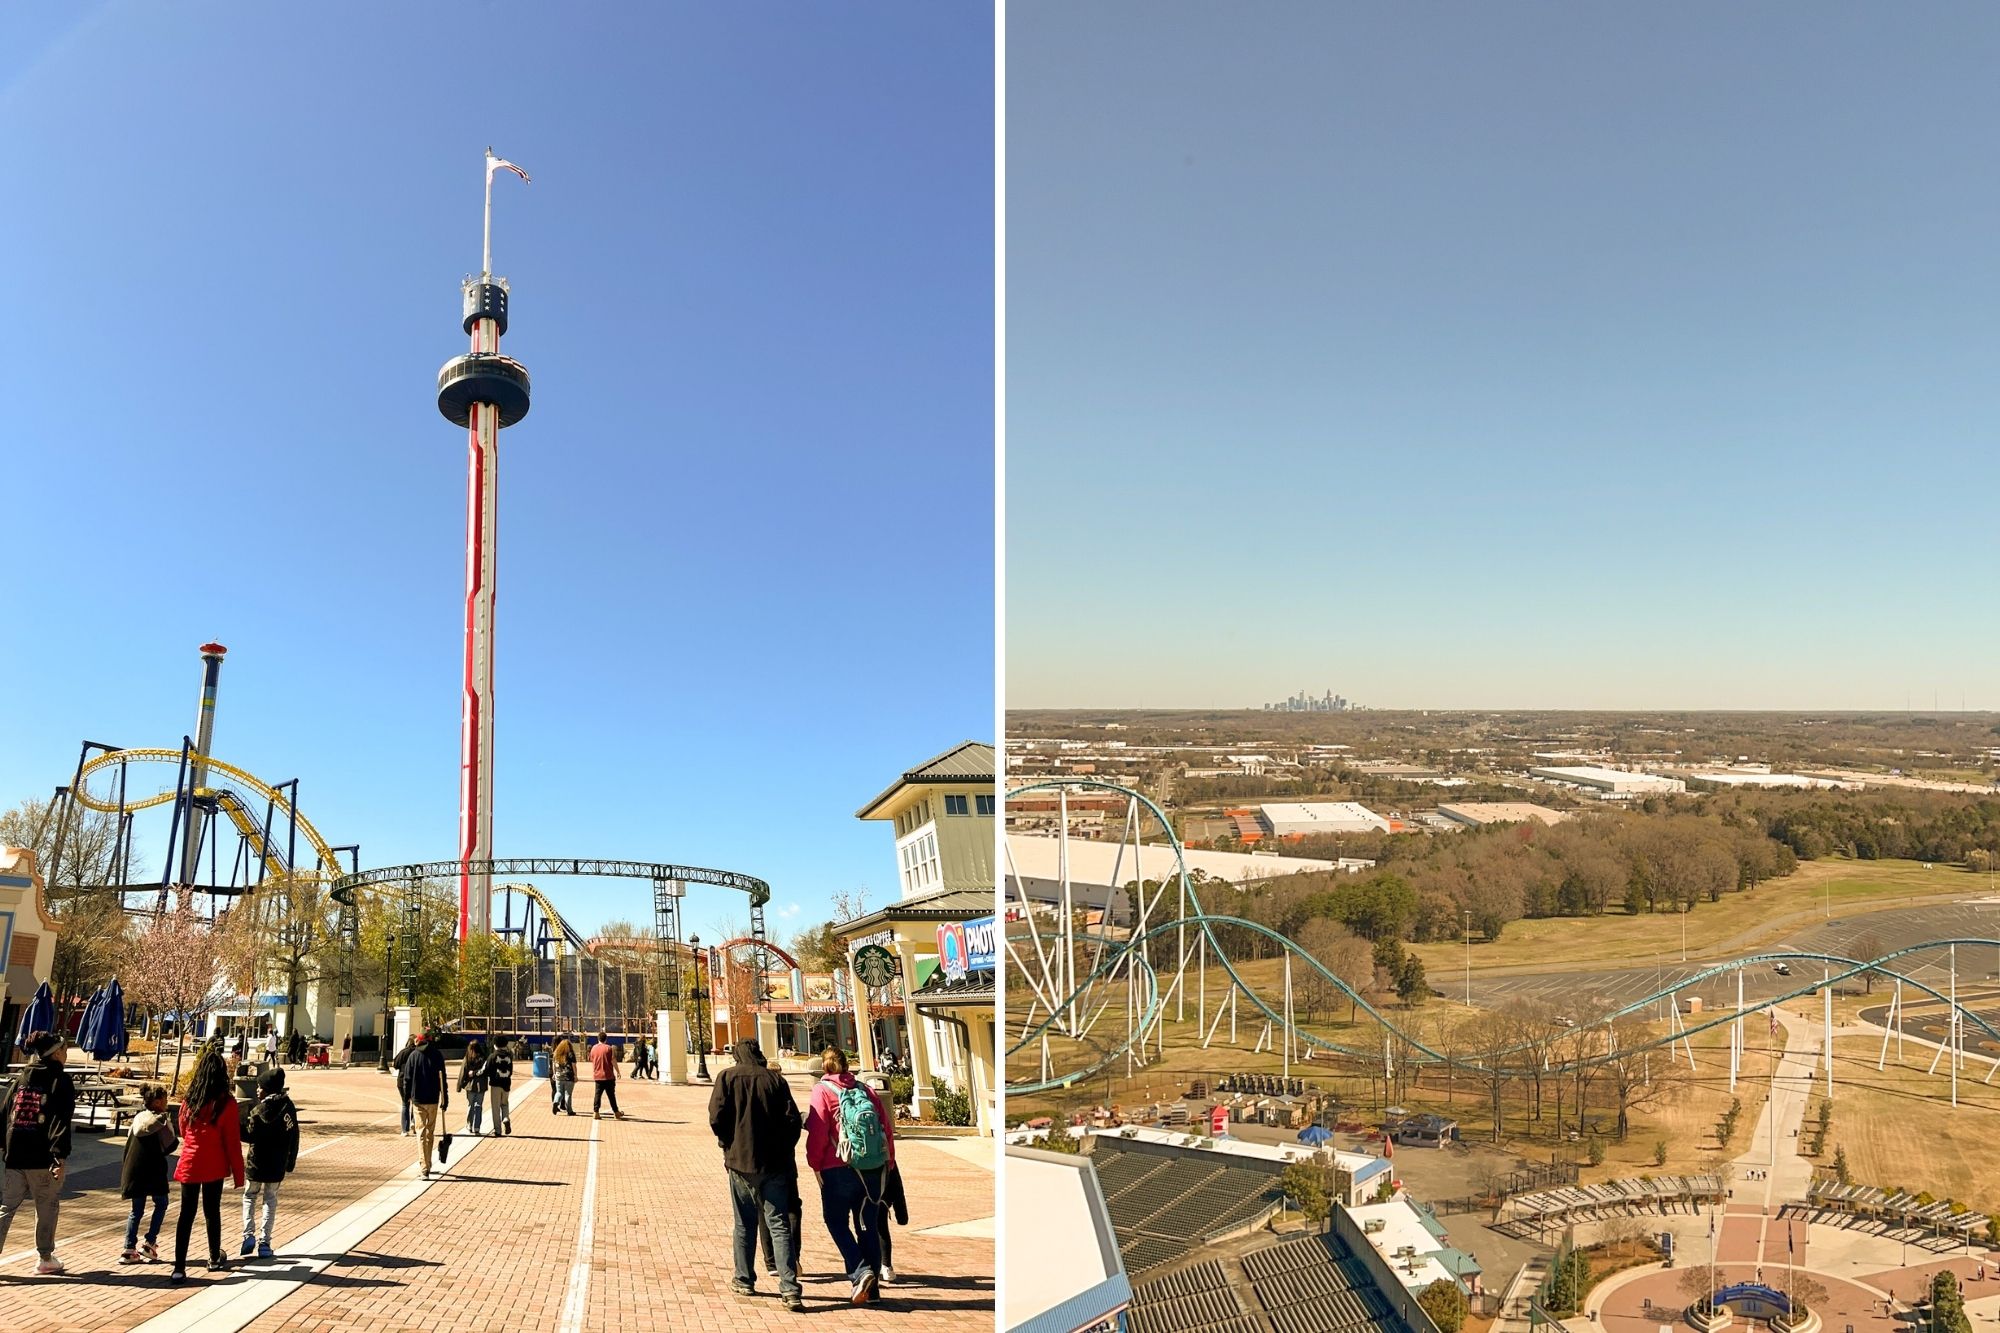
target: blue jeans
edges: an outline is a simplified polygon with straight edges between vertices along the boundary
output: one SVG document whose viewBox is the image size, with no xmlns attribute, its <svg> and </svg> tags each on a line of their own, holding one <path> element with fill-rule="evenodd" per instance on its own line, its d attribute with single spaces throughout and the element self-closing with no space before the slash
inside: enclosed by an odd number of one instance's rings
<svg viewBox="0 0 2000 1333">
<path fill-rule="evenodd" d="M 481 1092 L 468 1089 L 467 1100 L 466 1133 L 476 1135 L 481 1131 L 484 1096 Z"/>
<path fill-rule="evenodd" d="M 403 1098 L 401 1104 L 401 1125 L 403 1134 L 407 1135 L 413 1130 L 413 1115 L 412 1102 L 407 1098 Z"/>
<path fill-rule="evenodd" d="M 773 1262 L 781 1295 L 799 1295 L 801 1290 L 795 1267 L 796 1238 L 791 1231 L 795 1178 L 774 1175 L 754 1176 L 727 1170 L 734 1209 L 733 1250 L 736 1282 L 746 1287 L 754 1285 L 754 1266 L 760 1223 L 767 1228 L 772 1239 Z"/>
<path fill-rule="evenodd" d="M 149 1196 L 142 1195 L 131 1199 L 131 1209 L 126 1235 L 125 1250 L 137 1249 L 140 1224 Z M 146 1238 L 149 1244 L 157 1242 L 169 1198 L 168 1192 L 163 1191 L 150 1197 L 153 1209 L 150 1224 L 147 1229 Z"/>
<path fill-rule="evenodd" d="M 880 1266 L 880 1232 L 883 1216 L 881 1204 L 886 1167 L 863 1171 L 847 1166 L 839 1166 L 820 1173 L 824 1222 L 840 1254 L 850 1282 L 857 1285 L 878 1274 Z"/>
</svg>

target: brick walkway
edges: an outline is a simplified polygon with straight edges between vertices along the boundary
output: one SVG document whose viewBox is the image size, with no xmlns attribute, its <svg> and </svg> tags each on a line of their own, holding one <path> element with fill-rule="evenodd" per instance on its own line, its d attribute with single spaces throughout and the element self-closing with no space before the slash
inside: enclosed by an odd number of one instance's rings
<svg viewBox="0 0 2000 1333">
<path fill-rule="evenodd" d="M 455 1141 L 449 1173 L 426 1188 L 416 1182 L 414 1141 L 401 1138 L 389 1078 L 369 1071 L 295 1072 L 290 1081 L 305 1124 L 300 1170 L 286 1181 L 278 1226 L 278 1258 L 207 1279 L 203 1233 L 197 1223 L 187 1288 L 166 1287 L 167 1264 L 117 1267 L 126 1205 L 117 1198 L 115 1156 L 77 1171 L 63 1210 L 57 1247 L 72 1275 L 51 1280 L 31 1277 L 32 1257 L 0 1264 L 0 1328 L 16 1333 L 166 1329 L 227 1297 L 235 1306 L 277 1298 L 263 1313 L 207 1312 L 197 1321 L 205 1333 L 366 1327 L 371 1330 L 729 1329 L 795 1326 L 762 1273 L 758 1298 L 731 1294 L 727 1186 L 706 1120 L 707 1089 L 620 1083 L 626 1122 L 550 1116 L 545 1083 L 521 1091 L 513 1137 Z M 808 1311 L 849 1327 L 938 1330 L 991 1322 L 993 1301 L 991 1144 L 911 1140 L 898 1146 L 913 1224 L 895 1233 L 898 1281 L 879 1307 L 853 1307 L 819 1213 L 816 1180 L 806 1172 L 803 1277 Z M 356 1227 L 355 1242 L 310 1258 L 286 1252 L 299 1237 Z M 589 1244 L 578 1245 L 594 1132 L 597 1157 Z M 240 1195 L 225 1190 L 223 1234 L 232 1254 L 240 1235 Z M 31 1249 L 32 1218 L 24 1211 L 9 1237 L 9 1255 Z M 162 1238 L 170 1250 L 177 1198 Z M 791 1080 L 802 1106 L 810 1084 Z M 463 1125 L 456 1102 L 448 1120 Z"/>
</svg>

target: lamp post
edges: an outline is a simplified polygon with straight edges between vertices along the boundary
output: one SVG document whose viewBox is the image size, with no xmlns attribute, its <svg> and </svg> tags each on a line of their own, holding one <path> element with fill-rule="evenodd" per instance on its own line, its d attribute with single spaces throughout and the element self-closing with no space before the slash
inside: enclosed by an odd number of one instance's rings
<svg viewBox="0 0 2000 1333">
<path fill-rule="evenodd" d="M 1685 921 L 1689 905 L 1683 901 L 1680 908 L 1681 924 L 1681 960 L 1684 964 L 1687 960 L 1686 929 Z"/>
<path fill-rule="evenodd" d="M 713 1038 L 713 1023 L 708 1010 L 709 992 L 705 984 L 708 969 L 705 951 L 700 948 L 699 934 L 690 936 L 689 944 L 696 966 L 694 981 L 689 993 L 689 999 L 693 1002 L 694 1014 L 691 1024 L 691 1035 L 698 1032 L 697 1049 L 698 1062 L 697 1077 L 705 1081 L 712 1079 L 706 1063 L 706 1055 Z"/>
<path fill-rule="evenodd" d="M 378 1071 L 385 1072 L 390 1068 L 390 1055 L 389 1046 L 393 1038 L 393 1022 L 391 1005 L 395 950 L 395 932 L 385 920 L 385 952 L 383 1002 L 381 1026 L 382 1032 L 378 1042 Z"/>
</svg>

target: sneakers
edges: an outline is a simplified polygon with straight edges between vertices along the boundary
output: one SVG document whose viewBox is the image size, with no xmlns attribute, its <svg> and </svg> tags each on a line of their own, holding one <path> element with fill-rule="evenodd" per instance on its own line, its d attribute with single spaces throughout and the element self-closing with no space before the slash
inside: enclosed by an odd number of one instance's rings
<svg viewBox="0 0 2000 1333">
<path fill-rule="evenodd" d="M 210 1258 L 207 1266 L 210 1271 L 227 1271 L 230 1267 L 229 1259 L 222 1255 L 215 1255 Z"/>
<path fill-rule="evenodd" d="M 119 1262 L 125 1265 L 139 1264 L 142 1260 L 141 1253 L 135 1248 L 128 1248 L 121 1254 Z"/>
<path fill-rule="evenodd" d="M 153 1240 L 146 1240 L 141 1245 L 140 1252 L 145 1261 L 150 1262 L 157 1261 L 159 1257 L 156 1244 Z"/>
<path fill-rule="evenodd" d="M 601 1113 L 594 1110 L 592 1116 L 595 1121 L 601 1119 Z"/>
<path fill-rule="evenodd" d="M 252 1255 L 256 1247 L 255 1233 L 246 1233 L 242 1238 L 240 1249 L 240 1254 L 245 1257 Z"/>
<path fill-rule="evenodd" d="M 40 1260 L 35 1269 L 36 1274 L 47 1276 L 64 1274 L 66 1270 L 60 1259 L 52 1255 Z"/>
<path fill-rule="evenodd" d="M 798 1294 L 786 1294 L 782 1296 L 782 1305 L 788 1312 L 801 1312 L 805 1309 L 802 1297 Z"/>
<path fill-rule="evenodd" d="M 274 1257 L 274 1253 L 271 1246 L 267 1243 L 259 1243 L 257 1249 L 257 1256 L 261 1259 L 270 1259 Z"/>
<path fill-rule="evenodd" d="M 879 1278 L 881 1282 L 893 1283 L 897 1280 L 895 1271 L 891 1265 L 885 1263 L 881 1270 Z"/>
<path fill-rule="evenodd" d="M 864 1281 L 865 1298 L 866 1302 L 876 1302 L 880 1300 L 880 1281 L 876 1275 L 872 1274 Z"/>
<path fill-rule="evenodd" d="M 730 1284 L 731 1291 L 736 1295 L 748 1297 L 756 1294 L 754 1285 L 733 1279 Z"/>
<path fill-rule="evenodd" d="M 168 1281 L 170 1285 L 178 1286 L 186 1283 L 187 1279 L 186 1271 L 182 1268 L 176 1267 L 169 1274 Z"/>
</svg>

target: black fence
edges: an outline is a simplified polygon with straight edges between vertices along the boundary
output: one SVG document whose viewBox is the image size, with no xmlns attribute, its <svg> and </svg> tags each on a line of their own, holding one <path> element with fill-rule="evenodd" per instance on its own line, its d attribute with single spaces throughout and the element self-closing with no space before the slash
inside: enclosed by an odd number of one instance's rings
<svg viewBox="0 0 2000 1333">
<path fill-rule="evenodd" d="M 493 968 L 492 1001 L 487 1019 L 490 1031 L 534 1035 L 562 1031 L 623 1034 L 651 1033 L 656 1027 L 649 969 L 628 967 L 588 957 L 567 956 L 560 959 Z M 548 995 L 556 1001 L 552 1007 L 530 1007 L 526 1002 L 531 995 Z"/>
</svg>

